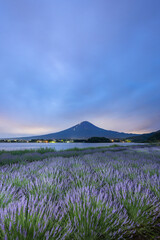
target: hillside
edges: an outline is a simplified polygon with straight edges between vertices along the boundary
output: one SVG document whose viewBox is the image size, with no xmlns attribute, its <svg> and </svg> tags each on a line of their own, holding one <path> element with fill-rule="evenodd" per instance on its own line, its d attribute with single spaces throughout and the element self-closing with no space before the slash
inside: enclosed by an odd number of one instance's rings
<svg viewBox="0 0 160 240">
<path fill-rule="evenodd" d="M 131 141 L 139 143 L 137 142 L 159 142 L 160 140 L 160 130 L 158 131 L 146 134 L 142 134 L 138 136 L 136 136 L 130 137 Z"/>
</svg>

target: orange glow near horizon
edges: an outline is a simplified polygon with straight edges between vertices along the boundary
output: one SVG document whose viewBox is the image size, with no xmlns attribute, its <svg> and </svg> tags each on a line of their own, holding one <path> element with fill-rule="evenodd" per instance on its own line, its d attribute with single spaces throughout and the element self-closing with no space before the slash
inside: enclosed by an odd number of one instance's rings
<svg viewBox="0 0 160 240">
<path fill-rule="evenodd" d="M 1 127 L 0 128 L 1 133 L 0 138 L 7 137 L 16 137 L 40 135 L 53 133 L 61 131 L 71 127 L 77 124 L 79 122 L 71 123 L 70 126 L 64 124 L 62 127 L 57 127 L 57 124 L 55 124 L 55 127 L 49 126 L 43 126 L 39 124 L 35 125 L 20 123 L 14 120 L 6 118 L 3 118 L 1 115 L 0 119 L 0 123 Z M 94 124 L 96 126 L 104 129 L 113 131 L 129 133 L 142 134 L 152 132 L 157 130 L 150 130 L 152 131 L 144 130 L 138 130 L 132 131 L 128 130 L 127 132 L 126 128 L 129 126 L 124 121 L 116 119 L 111 119 L 107 118 L 109 119 L 98 119 L 98 121 L 93 121 L 91 118 L 90 122 Z M 4 136 L 4 135 L 8 135 L 9 136 Z M 133 126 L 133 124 L 130 125 Z M 8 129 L 7 130 L 7 131 L 4 130 Z"/>
</svg>

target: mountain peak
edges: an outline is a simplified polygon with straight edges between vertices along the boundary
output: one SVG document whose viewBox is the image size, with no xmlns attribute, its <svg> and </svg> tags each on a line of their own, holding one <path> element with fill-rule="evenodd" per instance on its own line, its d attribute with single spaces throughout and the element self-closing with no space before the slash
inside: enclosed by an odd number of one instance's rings
<svg viewBox="0 0 160 240">
<path fill-rule="evenodd" d="M 88 121 L 83 121 L 78 125 L 94 125 Z"/>
</svg>

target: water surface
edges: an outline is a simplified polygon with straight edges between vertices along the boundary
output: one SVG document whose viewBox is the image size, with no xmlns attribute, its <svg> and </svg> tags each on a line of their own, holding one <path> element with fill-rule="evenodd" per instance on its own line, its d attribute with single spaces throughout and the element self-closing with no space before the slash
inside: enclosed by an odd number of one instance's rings
<svg viewBox="0 0 160 240">
<path fill-rule="evenodd" d="M 30 149 L 47 148 L 53 148 L 56 150 L 64 150 L 72 148 L 83 148 L 94 147 L 98 147 L 111 146 L 115 144 L 118 145 L 122 146 L 137 145 L 137 143 L 0 143 L 0 150 L 8 150 L 6 151 L 13 150 L 19 150 Z"/>
</svg>

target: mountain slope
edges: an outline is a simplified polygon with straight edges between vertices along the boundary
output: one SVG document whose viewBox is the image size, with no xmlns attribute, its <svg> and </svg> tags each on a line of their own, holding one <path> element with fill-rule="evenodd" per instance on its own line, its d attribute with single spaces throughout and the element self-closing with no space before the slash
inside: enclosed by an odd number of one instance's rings
<svg viewBox="0 0 160 240">
<path fill-rule="evenodd" d="M 53 133 L 45 135 L 35 136 L 22 138 L 25 139 L 84 139 L 92 137 L 101 137 L 114 138 L 126 138 L 137 135 L 135 134 L 129 134 L 121 132 L 117 132 L 103 129 L 96 126 L 87 121 L 85 121 L 83 122 L 65 130 L 55 133 Z"/>
<path fill-rule="evenodd" d="M 138 142 L 136 143 L 141 142 L 155 142 L 160 141 L 160 130 L 155 132 L 144 134 L 140 134 L 142 135 L 136 136 L 130 137 L 130 139 L 134 142 Z"/>
<path fill-rule="evenodd" d="M 160 130 L 156 132 L 154 132 L 150 137 L 149 135 L 148 141 L 151 142 L 155 142 L 159 141 L 160 143 Z"/>
</svg>

